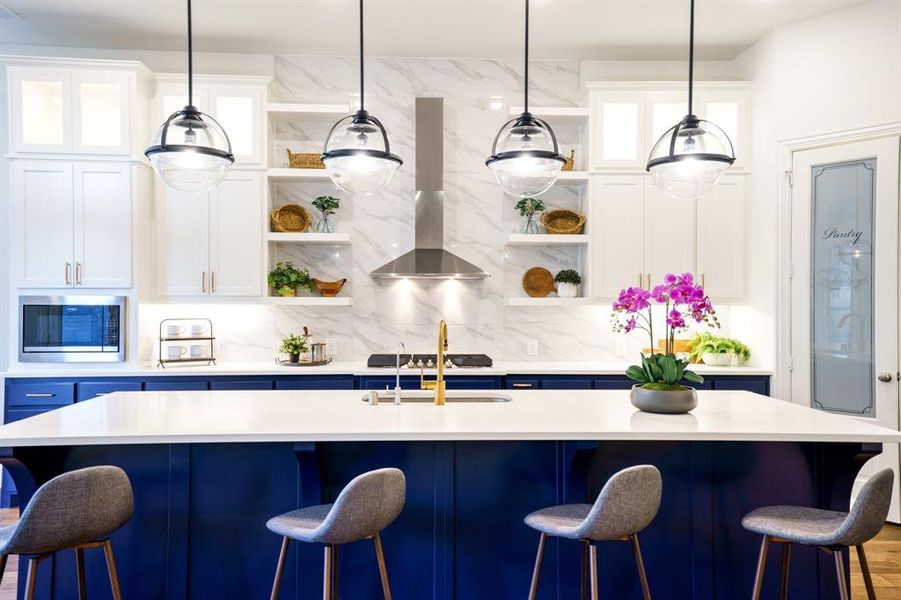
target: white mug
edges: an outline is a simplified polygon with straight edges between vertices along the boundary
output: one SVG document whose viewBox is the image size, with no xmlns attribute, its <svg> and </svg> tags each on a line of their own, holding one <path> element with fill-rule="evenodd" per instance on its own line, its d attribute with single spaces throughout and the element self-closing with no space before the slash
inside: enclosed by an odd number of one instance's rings
<svg viewBox="0 0 901 600">
<path fill-rule="evenodd" d="M 207 352 L 207 346 L 200 344 L 195 344 L 190 346 L 190 357 L 195 358 L 201 358 L 206 356 Z"/>
<path fill-rule="evenodd" d="M 180 337 L 185 330 L 185 326 L 175 325 L 167 325 L 167 337 Z"/>
<path fill-rule="evenodd" d="M 167 351 L 169 359 L 177 359 L 183 356 L 187 352 L 187 348 L 183 346 L 168 346 Z"/>
<path fill-rule="evenodd" d="M 195 324 L 191 326 L 190 331 L 192 336 L 198 337 L 205 335 L 205 329 L 204 325 L 200 324 Z"/>
</svg>

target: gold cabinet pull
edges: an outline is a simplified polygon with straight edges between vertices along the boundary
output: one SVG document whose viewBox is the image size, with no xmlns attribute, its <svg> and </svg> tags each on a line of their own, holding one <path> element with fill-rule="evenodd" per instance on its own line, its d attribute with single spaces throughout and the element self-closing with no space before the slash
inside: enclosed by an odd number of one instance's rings
<svg viewBox="0 0 901 600">
<path fill-rule="evenodd" d="M 206 271 L 202 272 L 201 283 L 201 289 L 202 293 L 206 293 Z"/>
<path fill-rule="evenodd" d="M 76 285 L 82 285 L 82 264 L 79 262 L 75 262 L 75 281 Z"/>
<path fill-rule="evenodd" d="M 704 288 L 706 287 L 705 273 L 701 273 L 700 275 L 701 283 L 701 287 Z"/>
<path fill-rule="evenodd" d="M 211 292 L 214 293 L 216 292 L 216 272 L 211 271 L 210 273 L 211 287 Z"/>
<path fill-rule="evenodd" d="M 512 387 L 515 388 L 532 388 L 534 384 L 528 383 L 512 383 Z"/>
<path fill-rule="evenodd" d="M 646 289 L 650 291 L 651 289 L 651 279 L 652 277 L 650 272 L 648 273 L 647 274 L 647 284 Z"/>
<path fill-rule="evenodd" d="M 639 272 L 638 275 L 638 287 L 641 288 L 643 283 L 643 273 Z"/>
<path fill-rule="evenodd" d="M 65 264 L 65 284 L 67 285 L 71 285 L 71 265 L 68 261 Z"/>
</svg>

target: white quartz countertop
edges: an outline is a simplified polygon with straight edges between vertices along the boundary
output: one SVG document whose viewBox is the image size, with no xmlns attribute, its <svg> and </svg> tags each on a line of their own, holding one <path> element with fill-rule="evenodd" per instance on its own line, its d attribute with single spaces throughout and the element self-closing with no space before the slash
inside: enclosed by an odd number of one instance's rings
<svg viewBox="0 0 901 600">
<path fill-rule="evenodd" d="M 652 440 L 879 442 L 901 442 L 901 433 L 857 419 L 829 414 L 744 391 L 698 391 L 699 405 L 690 415 L 659 415 L 640 412 L 629 403 L 629 391 L 532 391 L 448 392 L 448 398 L 472 393 L 507 396 L 511 401 L 492 403 L 450 403 L 440 407 L 429 403 L 381 404 L 374 406 L 362 401 L 362 391 L 219 391 L 197 392 L 117 392 L 0 427 L 0 447 L 66 445 L 106 445 L 172 443 L 345 441 L 500 440 Z"/>
<path fill-rule="evenodd" d="M 17 366 L 3 374 L 7 377 L 116 377 L 139 376 L 183 376 L 298 375 L 394 375 L 394 368 L 370 368 L 362 361 L 336 361 L 327 365 L 314 367 L 286 367 L 274 363 L 254 362 L 226 362 L 215 365 L 170 366 L 164 369 L 149 363 L 133 365 L 123 364 L 94 366 L 38 364 Z M 447 376 L 495 376 L 533 374 L 566 375 L 593 374 L 602 375 L 622 375 L 631 362 L 608 362 L 532 361 L 514 362 L 496 361 L 491 368 L 458 368 L 446 369 Z M 772 374 L 771 369 L 744 366 L 726 367 L 714 367 L 698 364 L 690 368 L 703 375 L 729 375 L 768 376 Z M 402 375 L 419 375 L 418 369 L 402 368 Z M 434 374 L 435 369 L 427 369 L 426 373 Z"/>
</svg>

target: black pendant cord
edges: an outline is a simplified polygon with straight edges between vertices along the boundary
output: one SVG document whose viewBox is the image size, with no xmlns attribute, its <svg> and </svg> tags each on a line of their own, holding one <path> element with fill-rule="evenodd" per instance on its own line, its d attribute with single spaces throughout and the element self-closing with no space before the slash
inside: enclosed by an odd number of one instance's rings
<svg viewBox="0 0 901 600">
<path fill-rule="evenodd" d="M 525 33 L 524 56 L 524 107 L 523 112 L 528 113 L 529 69 L 529 7 L 530 5 L 529 0 L 525 0 Z"/>
<path fill-rule="evenodd" d="M 690 17 L 690 35 L 689 58 L 689 68 L 688 107 L 688 114 L 693 115 L 693 87 L 694 65 L 694 47 L 695 25 L 695 0 L 691 0 Z"/>
<path fill-rule="evenodd" d="M 192 29 L 192 13 L 191 0 L 187 0 L 187 20 L 188 42 L 188 105 L 193 107 L 193 62 Z"/>
<path fill-rule="evenodd" d="M 359 30 L 360 46 L 359 50 L 360 58 L 360 111 L 365 110 L 364 97 L 364 29 L 363 0 L 359 0 Z"/>
</svg>

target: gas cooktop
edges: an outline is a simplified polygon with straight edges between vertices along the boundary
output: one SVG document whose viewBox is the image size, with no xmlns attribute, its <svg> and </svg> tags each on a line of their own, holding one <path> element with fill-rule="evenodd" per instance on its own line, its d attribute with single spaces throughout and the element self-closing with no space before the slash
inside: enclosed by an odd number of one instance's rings
<svg viewBox="0 0 901 600">
<path fill-rule="evenodd" d="M 466 368 L 492 367 L 494 361 L 486 354 L 445 354 L 445 368 L 452 368 L 457 367 Z M 401 367 L 414 368 L 424 367 L 431 368 L 436 366 L 437 354 L 400 354 Z M 396 368 L 397 354 L 371 354 L 366 365 L 371 368 Z"/>
</svg>

